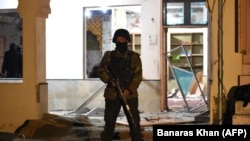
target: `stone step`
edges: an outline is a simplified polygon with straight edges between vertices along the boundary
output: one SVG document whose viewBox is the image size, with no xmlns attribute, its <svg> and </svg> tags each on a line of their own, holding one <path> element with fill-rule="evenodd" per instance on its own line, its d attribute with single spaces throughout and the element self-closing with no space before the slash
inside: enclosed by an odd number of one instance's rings
<svg viewBox="0 0 250 141">
<path fill-rule="evenodd" d="M 250 115 L 245 115 L 235 114 L 234 116 L 233 114 L 232 124 L 235 125 L 250 125 Z"/>
<path fill-rule="evenodd" d="M 250 101 L 246 107 L 243 107 L 243 101 L 236 101 L 235 104 L 235 114 L 238 115 L 238 114 L 243 115 L 250 115 Z"/>
</svg>

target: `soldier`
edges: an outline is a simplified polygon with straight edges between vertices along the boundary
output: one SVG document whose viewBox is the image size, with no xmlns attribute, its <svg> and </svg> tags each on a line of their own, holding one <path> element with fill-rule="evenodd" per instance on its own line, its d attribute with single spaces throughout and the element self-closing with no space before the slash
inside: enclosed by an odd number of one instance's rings
<svg viewBox="0 0 250 141">
<path fill-rule="evenodd" d="M 107 84 L 104 92 L 105 104 L 104 119 L 105 123 L 104 130 L 101 134 L 102 141 L 112 141 L 117 118 L 119 114 L 120 110 L 122 106 L 125 113 L 126 113 L 126 110 L 122 104 L 122 102 L 119 98 L 114 80 L 109 73 L 109 67 L 111 66 L 114 74 L 119 82 L 120 87 L 122 91 L 122 93 L 126 100 L 130 108 L 130 112 L 133 118 L 134 124 L 132 124 L 130 117 L 126 114 L 128 121 L 130 129 L 131 141 L 143 141 L 143 136 L 141 132 L 140 121 L 140 117 L 138 107 L 138 92 L 137 90 L 142 80 L 142 65 L 141 60 L 139 54 L 133 51 L 128 50 L 128 43 L 131 41 L 129 33 L 126 29 L 119 29 L 115 31 L 112 42 L 116 44 L 115 50 L 111 51 L 106 51 L 101 61 L 98 69 L 98 73 L 99 77 L 103 82 Z"/>
</svg>

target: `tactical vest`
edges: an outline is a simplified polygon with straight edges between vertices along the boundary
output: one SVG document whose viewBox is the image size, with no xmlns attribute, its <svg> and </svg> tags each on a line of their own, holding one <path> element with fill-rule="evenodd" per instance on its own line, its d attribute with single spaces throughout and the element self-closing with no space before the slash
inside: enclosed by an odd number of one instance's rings
<svg viewBox="0 0 250 141">
<path fill-rule="evenodd" d="M 128 87 L 133 77 L 134 73 L 134 72 L 131 67 L 131 63 L 132 55 L 133 55 L 131 51 L 128 52 L 128 57 L 126 58 L 119 56 L 114 52 L 116 51 L 112 51 L 111 53 L 111 57 L 110 64 L 112 66 L 114 75 L 115 75 L 118 81 L 121 88 L 122 89 L 124 89 Z"/>
</svg>

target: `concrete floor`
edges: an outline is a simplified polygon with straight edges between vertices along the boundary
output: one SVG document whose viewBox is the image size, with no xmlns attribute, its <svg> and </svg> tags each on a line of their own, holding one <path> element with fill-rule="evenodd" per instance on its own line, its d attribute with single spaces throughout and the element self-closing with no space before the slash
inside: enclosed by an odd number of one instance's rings
<svg viewBox="0 0 250 141">
<path fill-rule="evenodd" d="M 199 124 L 200 125 L 208 125 L 209 123 L 209 111 L 207 105 L 201 99 L 196 97 L 188 98 L 186 99 L 189 107 L 189 110 L 186 105 L 182 98 L 175 97 L 168 100 L 169 104 L 169 110 L 167 111 L 160 112 L 154 113 L 144 112 L 142 111 L 140 115 L 141 119 L 141 123 L 142 129 L 144 135 L 145 141 L 149 141 L 152 140 L 153 134 L 153 125 L 167 125 L 171 124 L 182 125 L 182 124 L 195 125 Z M 96 135 L 100 134 L 103 128 L 104 124 L 103 117 L 104 109 L 99 107 L 95 107 L 97 108 L 90 109 L 86 108 L 83 110 L 85 113 L 80 114 L 73 111 L 53 111 L 49 112 L 52 114 L 56 114 L 62 116 L 70 117 L 83 115 L 87 116 L 90 120 L 97 128 L 95 129 L 95 133 Z M 129 129 L 127 121 L 123 111 L 121 111 L 119 117 L 117 118 L 117 122 L 116 131 L 119 132 L 123 131 L 122 132 L 125 139 L 122 140 L 130 140 L 129 135 Z M 100 138 L 96 138 L 88 139 L 90 140 L 100 140 Z"/>
</svg>

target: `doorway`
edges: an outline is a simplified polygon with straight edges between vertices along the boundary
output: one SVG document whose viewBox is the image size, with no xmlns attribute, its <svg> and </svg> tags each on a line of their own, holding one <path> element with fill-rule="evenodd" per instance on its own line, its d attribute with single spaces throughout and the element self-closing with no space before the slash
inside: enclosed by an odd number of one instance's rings
<svg viewBox="0 0 250 141">
<path fill-rule="evenodd" d="M 169 106 L 165 108 L 171 109 L 170 105 L 173 106 L 170 101 L 171 99 L 178 98 L 182 100 L 182 105 L 177 106 L 183 106 L 189 110 L 194 105 L 189 104 L 186 99 L 197 97 L 199 101 L 201 98 L 207 104 L 206 98 L 208 93 L 207 80 L 207 64 L 208 52 L 207 48 L 208 42 L 207 34 L 208 16 L 208 11 L 205 0 L 200 1 L 192 0 L 179 0 L 181 1 L 164 0 L 163 3 L 163 22 L 165 31 L 164 33 L 165 39 L 162 39 L 165 41 L 163 50 L 166 52 L 165 57 L 164 63 L 166 64 L 163 73 L 167 77 L 164 88 L 166 89 L 167 101 L 167 106 Z"/>
<path fill-rule="evenodd" d="M 183 106 L 189 110 L 193 110 L 207 104 L 207 99 L 208 95 L 207 88 L 207 82 L 208 74 L 207 69 L 208 63 L 208 41 L 208 37 L 207 28 L 168 28 L 166 35 L 167 44 L 165 49 L 167 53 L 166 56 L 167 65 L 166 68 L 167 80 L 167 84 L 168 108 L 175 108 L 174 101 L 184 101 L 179 106 Z"/>
</svg>

